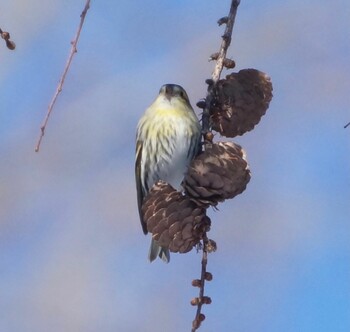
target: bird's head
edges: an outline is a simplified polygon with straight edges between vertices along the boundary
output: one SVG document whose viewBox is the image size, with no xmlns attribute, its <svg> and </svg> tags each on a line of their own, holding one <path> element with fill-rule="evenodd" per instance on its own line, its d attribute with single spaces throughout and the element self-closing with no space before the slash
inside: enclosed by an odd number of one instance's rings
<svg viewBox="0 0 350 332">
<path fill-rule="evenodd" d="M 170 102 L 175 98 L 187 103 L 188 104 L 190 104 L 188 96 L 186 92 L 180 85 L 172 84 L 165 84 L 160 88 L 159 95 L 165 98 Z"/>
</svg>

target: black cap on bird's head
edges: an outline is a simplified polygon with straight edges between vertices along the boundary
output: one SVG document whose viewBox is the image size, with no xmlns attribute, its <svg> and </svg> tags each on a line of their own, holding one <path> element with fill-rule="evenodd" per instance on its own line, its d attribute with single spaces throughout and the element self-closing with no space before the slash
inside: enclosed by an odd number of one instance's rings
<svg viewBox="0 0 350 332">
<path fill-rule="evenodd" d="M 189 99 L 186 92 L 180 85 L 174 84 L 164 84 L 160 89 L 159 94 L 162 95 L 162 94 L 170 101 L 171 98 L 174 97 L 179 97 L 183 99 L 188 103 L 189 103 Z"/>
</svg>

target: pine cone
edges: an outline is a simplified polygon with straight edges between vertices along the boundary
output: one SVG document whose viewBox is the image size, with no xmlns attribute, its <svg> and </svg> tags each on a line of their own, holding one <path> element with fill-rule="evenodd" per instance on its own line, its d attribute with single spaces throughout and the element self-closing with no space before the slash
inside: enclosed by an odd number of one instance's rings
<svg viewBox="0 0 350 332">
<path fill-rule="evenodd" d="M 153 239 L 161 246 L 167 248 L 172 252 L 187 253 L 201 240 L 203 234 L 209 230 L 210 226 L 210 219 L 206 216 L 204 208 L 199 207 L 188 198 L 177 191 L 170 185 L 163 181 L 158 181 L 152 188 L 143 203 L 142 210 L 144 221 L 146 222 L 148 231 L 152 234 Z"/>
<path fill-rule="evenodd" d="M 232 198 L 241 193 L 245 190 L 246 186 L 250 179 L 250 173 L 243 149 L 237 144 L 229 142 L 221 142 L 217 143 L 207 144 L 205 150 L 192 161 L 182 184 L 187 195 L 200 206 L 207 207 L 210 205 L 215 206 L 226 199 Z"/>
<path fill-rule="evenodd" d="M 266 112 L 272 97 L 272 84 L 270 79 L 267 74 L 254 69 L 244 69 L 237 73 L 233 73 L 218 82 L 215 91 L 215 101 L 211 111 L 211 121 L 212 129 L 227 137 L 234 137 L 238 135 L 242 135 L 246 132 L 252 130 Z"/>
</svg>

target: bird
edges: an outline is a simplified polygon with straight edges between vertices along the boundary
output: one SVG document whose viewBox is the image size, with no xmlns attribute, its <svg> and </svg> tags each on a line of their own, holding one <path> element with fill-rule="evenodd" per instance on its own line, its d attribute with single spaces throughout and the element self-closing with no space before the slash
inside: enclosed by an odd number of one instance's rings
<svg viewBox="0 0 350 332">
<path fill-rule="evenodd" d="M 187 93 L 180 85 L 174 84 L 165 84 L 160 88 L 159 93 L 155 100 L 146 110 L 144 114 L 140 119 L 137 126 L 136 141 L 135 173 L 138 208 L 142 229 L 144 234 L 148 234 L 146 222 L 143 220 L 142 211 L 142 205 L 146 196 L 156 182 L 162 180 L 168 183 L 176 189 L 181 191 L 181 183 L 187 170 L 187 168 L 192 159 L 199 153 L 201 144 L 201 127 L 197 117 L 190 103 Z M 159 256 L 167 264 L 170 260 L 170 254 L 168 249 L 158 245 L 156 241 L 152 239 L 148 257 L 151 263 Z"/>
</svg>

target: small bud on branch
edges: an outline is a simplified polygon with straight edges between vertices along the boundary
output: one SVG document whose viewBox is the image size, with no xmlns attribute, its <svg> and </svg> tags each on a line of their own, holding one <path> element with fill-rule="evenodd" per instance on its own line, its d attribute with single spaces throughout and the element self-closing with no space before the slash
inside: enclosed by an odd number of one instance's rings
<svg viewBox="0 0 350 332">
<path fill-rule="evenodd" d="M 217 22 L 219 26 L 224 25 L 222 24 L 227 24 L 227 23 L 229 19 L 230 18 L 226 16 L 221 18 L 217 21 Z"/>
<path fill-rule="evenodd" d="M 5 31 L 3 31 L 0 27 L 0 32 L 1 38 L 5 40 L 6 45 L 8 49 L 13 50 L 14 50 L 16 46 L 14 42 L 10 40 L 10 33 Z"/>
</svg>

